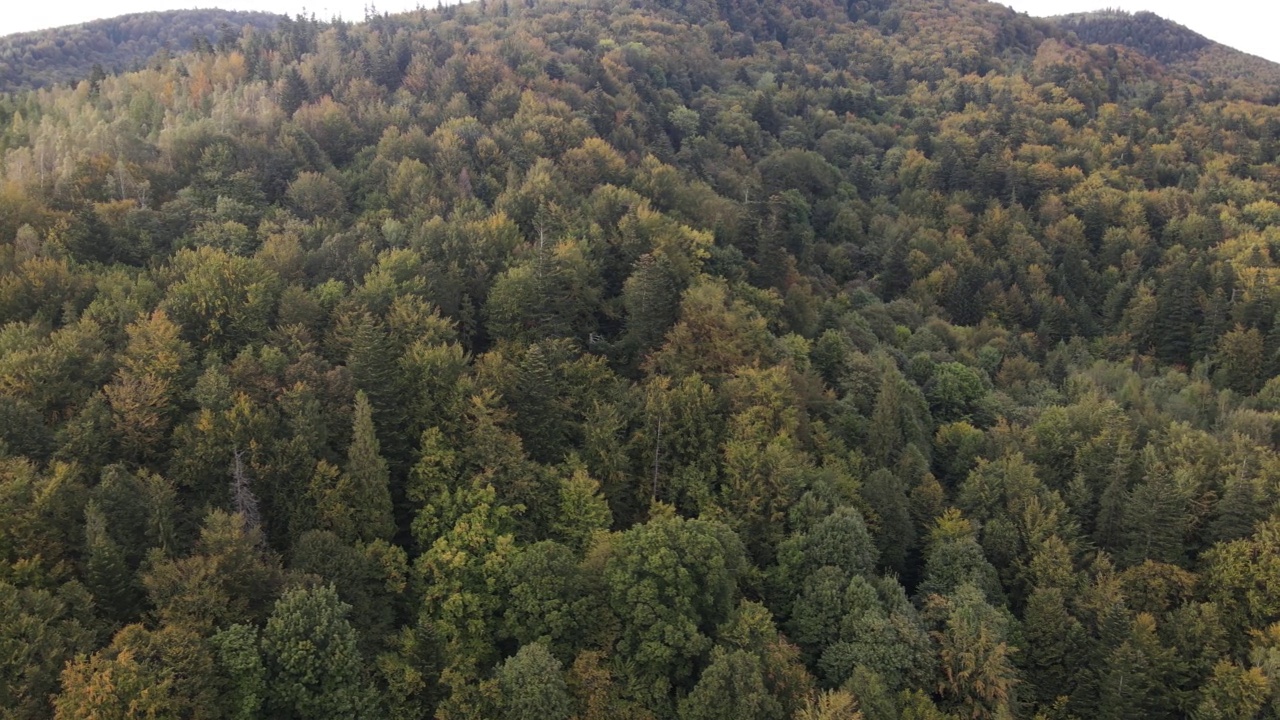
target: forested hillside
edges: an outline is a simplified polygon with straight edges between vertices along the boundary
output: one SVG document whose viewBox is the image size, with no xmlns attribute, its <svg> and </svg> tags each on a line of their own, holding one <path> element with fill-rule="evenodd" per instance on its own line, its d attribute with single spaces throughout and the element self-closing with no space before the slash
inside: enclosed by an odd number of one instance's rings
<svg viewBox="0 0 1280 720">
<path fill-rule="evenodd" d="M 1072 32 L 1087 43 L 1128 47 L 1185 72 L 1213 87 L 1216 81 L 1248 87 L 1255 97 L 1273 105 L 1280 104 L 1280 66 L 1257 57 L 1223 46 L 1185 27 L 1150 12 L 1131 13 L 1115 10 L 1061 16 L 1051 19 L 1058 25 Z"/>
<path fill-rule="evenodd" d="M 225 50 L 238 42 L 244 28 L 250 26 L 263 30 L 273 30 L 284 17 L 268 13 L 229 11 L 211 9 L 142 13 L 39 31 L 0 36 L 0 92 L 11 92 L 92 78 L 95 73 L 120 72 L 142 67 L 158 52 L 165 51 L 176 53 L 192 49 L 197 43 L 216 45 Z"/>
<path fill-rule="evenodd" d="M 1131 49 L 1100 46 L 982 0 L 492 1 L 334 26 L 305 19 L 160 59 L 140 71 L 6 98 L 0 112 L 0 718 L 844 720 L 1030 718 L 1259 718 L 1280 716 L 1280 167 L 1280 112 L 1227 75 L 1203 82 Z"/>
</svg>

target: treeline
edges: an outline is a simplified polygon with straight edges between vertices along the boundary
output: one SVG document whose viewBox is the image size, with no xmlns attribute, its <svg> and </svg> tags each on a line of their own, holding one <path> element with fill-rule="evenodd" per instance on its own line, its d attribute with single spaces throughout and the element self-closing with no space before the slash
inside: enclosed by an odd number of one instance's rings
<svg viewBox="0 0 1280 720">
<path fill-rule="evenodd" d="M 0 101 L 0 648 L 0 717 L 727 719 L 1261 718 L 1280 712 L 1280 323 L 1279 111 L 1161 71 L 1152 60 L 1063 39 L 1047 24 L 980 1 L 659 3 L 487 2 L 334 26 L 301 18 L 125 74 Z"/>
<path fill-rule="evenodd" d="M 264 31 L 273 30 L 283 17 L 272 13 L 228 11 L 209 9 L 142 13 L 45 30 L 0 36 L 0 92 L 13 92 L 88 79 L 98 73 L 118 73 L 142 67 L 158 52 L 180 53 L 191 49 L 198 43 L 227 47 L 238 42 L 245 26 Z"/>
</svg>

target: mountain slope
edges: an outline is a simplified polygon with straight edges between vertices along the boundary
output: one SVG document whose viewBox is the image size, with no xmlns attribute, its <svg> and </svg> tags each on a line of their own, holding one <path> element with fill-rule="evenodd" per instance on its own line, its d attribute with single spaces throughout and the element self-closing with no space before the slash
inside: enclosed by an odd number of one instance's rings
<svg viewBox="0 0 1280 720">
<path fill-rule="evenodd" d="M 978 0 L 488 0 L 348 24 L 295 20 L 80 85 L 0 98 L 0 647 L 0 708 L 24 718 L 544 718 L 548 720 L 769 720 L 1268 717 L 1280 695 L 1280 109 L 1126 47 L 1092 44 L 1054 24 Z"/>
<path fill-rule="evenodd" d="M 238 40 L 243 27 L 251 26 L 263 31 L 273 29 L 282 17 L 269 13 L 211 10 L 179 10 L 128 15 L 81 24 L 0 37 L 0 92 L 11 92 L 88 78 L 96 64 L 108 72 L 120 72 L 138 67 L 163 48 L 175 53 L 190 49 L 196 37 L 213 45 L 226 37 Z"/>
</svg>

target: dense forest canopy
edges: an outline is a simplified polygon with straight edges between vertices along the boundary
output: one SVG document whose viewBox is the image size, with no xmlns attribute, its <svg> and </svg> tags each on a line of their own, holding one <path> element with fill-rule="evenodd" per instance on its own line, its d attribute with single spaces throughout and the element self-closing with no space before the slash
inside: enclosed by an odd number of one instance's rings
<svg viewBox="0 0 1280 720">
<path fill-rule="evenodd" d="M 1280 113 L 1249 79 L 1226 72 L 1203 79 L 1131 48 L 1087 44 L 1058 26 L 979 0 L 491 0 L 349 24 L 299 18 L 154 60 L 141 69 L 3 98 L 0 115 L 0 718 L 416 718 L 765 720 L 1278 717 L 1280 705 Z"/>
<path fill-rule="evenodd" d="M 142 67 L 158 52 L 176 53 L 193 49 L 197 45 L 217 45 L 225 49 L 238 42 L 244 28 L 251 27 L 266 31 L 273 30 L 283 17 L 272 13 L 230 11 L 210 9 L 140 13 L 45 30 L 0 36 L 0 92 L 13 92 L 26 89 L 47 87 L 59 83 L 72 83 L 110 72 L 117 73 Z"/>
</svg>

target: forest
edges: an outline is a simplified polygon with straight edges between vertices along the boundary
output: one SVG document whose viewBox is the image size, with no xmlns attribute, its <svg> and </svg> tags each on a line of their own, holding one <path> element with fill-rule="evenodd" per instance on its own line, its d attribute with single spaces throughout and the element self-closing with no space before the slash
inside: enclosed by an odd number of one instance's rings
<svg viewBox="0 0 1280 720">
<path fill-rule="evenodd" d="M 12 92 L 64 83 L 75 84 L 82 80 L 99 80 L 107 73 L 138 69 L 158 53 L 175 53 L 215 44 L 225 50 L 239 41 L 243 28 L 251 26 L 266 31 L 272 30 L 282 17 L 268 13 L 227 11 L 211 9 L 140 13 L 41 31 L 14 34 L 0 37 L 0 92 Z"/>
<path fill-rule="evenodd" d="M 1167 64 L 1130 46 L 1090 44 L 1071 28 L 977 0 L 482 0 L 352 23 L 300 17 L 151 59 L 138 68 L 0 97 L 0 719 L 731 720 L 1260 719 L 1280 716 L 1280 110 L 1223 48 L 1224 71 Z"/>
</svg>

